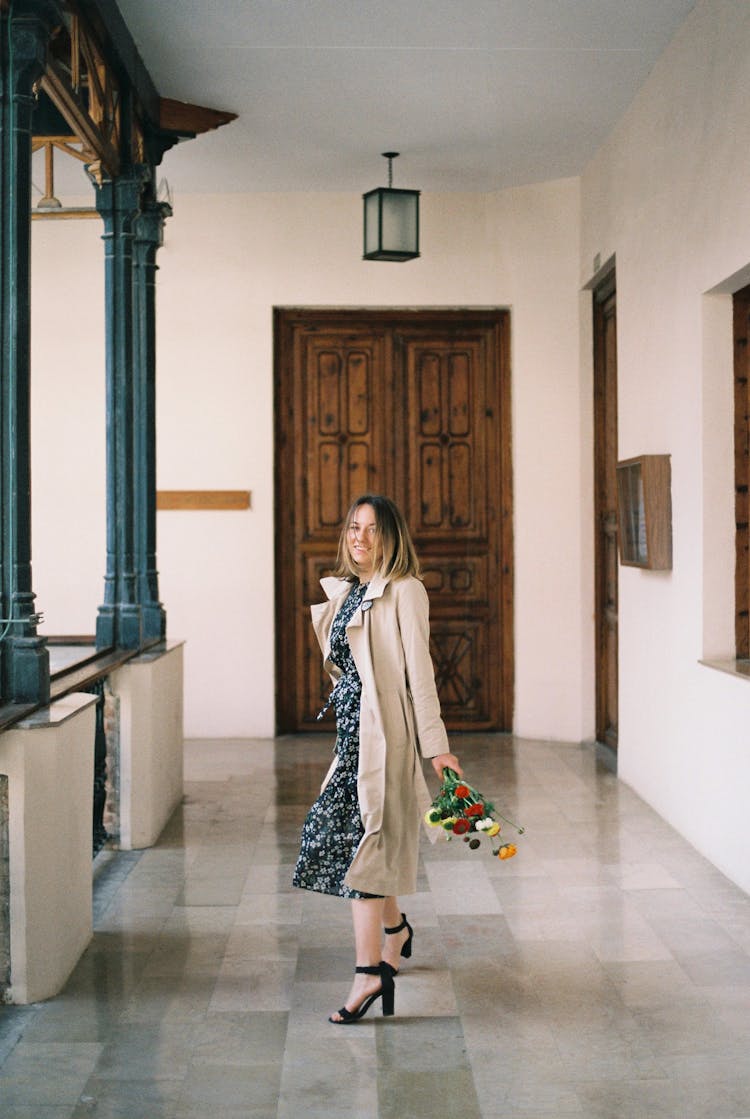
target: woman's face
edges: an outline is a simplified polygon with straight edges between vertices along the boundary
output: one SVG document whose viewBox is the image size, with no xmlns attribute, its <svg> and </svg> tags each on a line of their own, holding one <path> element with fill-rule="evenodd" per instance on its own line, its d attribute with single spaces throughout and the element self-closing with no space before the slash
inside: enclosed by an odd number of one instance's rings
<svg viewBox="0 0 750 1119">
<path fill-rule="evenodd" d="M 373 573 L 377 557 L 378 543 L 378 536 L 375 510 L 370 504 L 363 504 L 356 508 L 348 526 L 347 543 L 351 560 L 362 582 L 368 581 Z"/>
</svg>

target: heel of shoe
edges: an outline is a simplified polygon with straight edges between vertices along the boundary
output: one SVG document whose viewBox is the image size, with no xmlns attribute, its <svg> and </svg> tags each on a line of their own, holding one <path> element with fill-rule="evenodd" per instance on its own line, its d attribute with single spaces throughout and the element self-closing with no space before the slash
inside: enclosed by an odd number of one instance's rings
<svg viewBox="0 0 750 1119">
<path fill-rule="evenodd" d="M 385 962 L 381 962 L 380 968 L 382 991 L 382 1012 L 384 1017 L 393 1016 L 395 1011 L 395 995 L 394 972 L 390 965 Z"/>
</svg>

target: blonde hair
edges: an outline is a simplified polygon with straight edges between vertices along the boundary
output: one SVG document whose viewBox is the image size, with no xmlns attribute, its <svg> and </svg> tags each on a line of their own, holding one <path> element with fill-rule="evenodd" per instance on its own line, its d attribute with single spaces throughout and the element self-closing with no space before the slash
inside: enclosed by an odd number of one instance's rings
<svg viewBox="0 0 750 1119">
<path fill-rule="evenodd" d="M 353 502 L 345 518 L 339 541 L 336 566 L 333 573 L 337 577 L 353 580 L 359 577 L 349 551 L 349 527 L 359 508 L 365 505 L 371 506 L 375 514 L 376 530 L 376 550 L 373 574 L 395 579 L 410 575 L 421 579 L 420 564 L 404 517 L 394 502 L 389 498 L 379 495 L 366 494 L 359 497 Z"/>
</svg>

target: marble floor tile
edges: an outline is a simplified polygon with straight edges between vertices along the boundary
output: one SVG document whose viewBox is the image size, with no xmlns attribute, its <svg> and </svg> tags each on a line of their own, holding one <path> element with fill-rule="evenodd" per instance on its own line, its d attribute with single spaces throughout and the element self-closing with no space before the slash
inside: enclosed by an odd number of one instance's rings
<svg viewBox="0 0 750 1119">
<path fill-rule="evenodd" d="M 516 858 L 504 864 L 459 842 L 421 842 L 417 893 L 400 901 L 415 930 L 413 957 L 400 963 L 394 1018 L 383 1019 L 379 1004 L 359 1024 L 341 1027 L 326 1020 L 346 997 L 355 960 L 349 903 L 291 887 L 299 829 L 329 761 L 331 741 L 326 736 L 185 743 L 186 798 L 153 848 L 142 852 L 103 851 L 94 863 L 94 938 L 59 997 L 30 1007 L 0 1007 L 0 1116 L 4 1119 L 224 1119 L 416 1119 L 444 1114 L 479 1119 L 750 1119 L 750 901 L 615 778 L 588 747 L 491 735 L 463 735 L 460 754 L 469 777 L 526 829 Z"/>
<path fill-rule="evenodd" d="M 225 960 L 222 965 L 207 1009 L 212 1013 L 232 1012 L 285 1011 L 289 1009 L 296 965 L 296 961 L 255 960 L 249 959 L 236 966 Z"/>
<path fill-rule="evenodd" d="M 427 876 L 438 915 L 497 914 L 501 912 L 500 904 L 492 890 L 488 867 L 474 857 L 478 853 L 471 853 L 463 849 L 460 853 L 465 859 L 458 870 L 455 861 L 433 859 L 426 864 Z"/>
<path fill-rule="evenodd" d="M 697 1013 L 708 1006 L 710 1002 L 707 992 L 697 989 L 677 961 L 648 960 L 625 962 L 613 961 L 605 963 L 605 970 L 615 987 L 620 998 L 625 1005 L 632 1008 L 680 1005 Z"/>
<path fill-rule="evenodd" d="M 182 1080 L 154 1080 L 149 1078 L 142 1080 L 135 1077 L 128 1080 L 115 1080 L 101 1079 L 94 1076 L 89 1079 L 71 1115 L 71 1119 L 177 1119 Z"/>
<path fill-rule="evenodd" d="M 205 1063 L 217 1066 L 233 1064 L 243 1065 L 270 1064 L 283 1060 L 289 1016 L 286 1012 L 262 1011 L 255 1013 L 229 1013 L 209 1014 L 206 1019 L 195 1027 L 189 1051 L 194 1066 Z"/>
<path fill-rule="evenodd" d="M 403 1119 L 408 1116 L 412 1119 L 434 1119 L 435 1114 L 459 1115 L 464 1119 L 483 1119 L 471 1069 L 438 1069 L 425 1070 L 380 1070 L 377 1080 L 379 1109 L 379 1119 Z"/>
<path fill-rule="evenodd" d="M 260 1111 L 272 1114 L 279 1096 L 282 1066 L 280 1060 L 268 1064 L 244 1065 L 211 1064 L 205 1061 L 191 1068 L 184 1080 L 180 1102 L 186 1102 L 206 1116 L 213 1114 L 217 1108 L 217 1101 L 221 1099 L 221 1106 L 236 1109 L 246 1108 L 250 1114 Z"/>
<path fill-rule="evenodd" d="M 14 1105 L 7 1101 L 3 1100 L 3 1119 L 70 1119 L 72 1109 L 67 1105 L 60 1106 L 30 1105 L 24 1104 Z"/>
<path fill-rule="evenodd" d="M 0 1114 L 5 1115 L 5 1110 L 30 1105 L 39 1107 L 50 1106 L 73 1105 L 96 1065 L 103 1047 L 95 1043 L 45 1042 L 27 1042 L 22 1038 L 0 1069 Z"/>
</svg>

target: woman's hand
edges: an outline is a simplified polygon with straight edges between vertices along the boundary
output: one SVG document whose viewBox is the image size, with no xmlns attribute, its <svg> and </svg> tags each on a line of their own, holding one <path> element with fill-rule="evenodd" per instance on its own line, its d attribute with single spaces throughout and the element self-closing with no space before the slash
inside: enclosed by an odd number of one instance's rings
<svg viewBox="0 0 750 1119">
<path fill-rule="evenodd" d="M 463 776 L 463 771 L 457 757 L 452 753 L 446 753 L 430 758 L 434 768 L 441 781 L 443 780 L 443 768 L 449 768 L 455 771 L 459 776 Z"/>
</svg>

